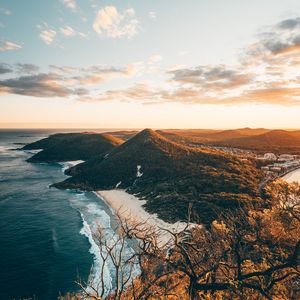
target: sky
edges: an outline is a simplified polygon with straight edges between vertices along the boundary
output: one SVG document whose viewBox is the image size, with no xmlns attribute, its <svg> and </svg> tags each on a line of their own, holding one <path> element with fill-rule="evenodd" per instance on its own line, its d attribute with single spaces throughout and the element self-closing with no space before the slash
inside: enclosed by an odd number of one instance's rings
<svg viewBox="0 0 300 300">
<path fill-rule="evenodd" d="M 294 0 L 162 0 L 105 1 L 101 0 L 0 0 L 0 128 L 226 128 L 256 127 L 277 128 L 300 128 L 300 0 Z"/>
</svg>

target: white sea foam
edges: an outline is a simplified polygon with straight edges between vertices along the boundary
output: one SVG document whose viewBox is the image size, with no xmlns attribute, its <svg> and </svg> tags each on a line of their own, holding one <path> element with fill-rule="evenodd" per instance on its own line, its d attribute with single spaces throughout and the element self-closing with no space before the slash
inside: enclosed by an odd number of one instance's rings
<svg viewBox="0 0 300 300">
<path fill-rule="evenodd" d="M 31 150 L 22 150 L 25 152 L 31 154 L 36 154 L 42 151 L 42 149 L 33 149 Z"/>
<path fill-rule="evenodd" d="M 104 238 L 110 243 L 113 243 L 117 239 L 116 233 L 111 226 L 111 218 L 102 207 L 101 203 L 95 202 L 91 202 L 87 197 L 85 192 L 78 192 L 70 200 L 70 205 L 80 213 L 82 220 L 82 227 L 79 234 L 86 236 L 90 244 L 89 252 L 93 255 L 93 264 L 90 275 L 88 280 L 88 284 L 96 288 L 98 287 L 98 291 L 101 292 L 101 270 L 103 265 L 103 261 L 100 254 L 100 250 L 105 256 L 105 248 L 100 249 L 99 243 L 97 240 L 97 233 L 100 227 L 103 231 Z M 104 273 L 105 297 L 110 292 L 115 289 L 115 281 L 116 275 L 114 266 L 111 260 L 108 259 L 104 267 Z M 131 257 L 134 251 L 126 242 L 124 250 L 124 259 Z M 76 164 L 83 161 L 77 161 L 75 163 L 71 162 L 61 163 L 62 167 L 71 167 L 70 163 Z M 132 272 L 133 276 L 137 276 L 140 273 L 140 269 L 136 266 Z M 110 206 L 109 208 L 113 213 L 114 211 Z M 120 244 L 117 249 L 117 252 L 120 248 Z"/>
<path fill-rule="evenodd" d="M 137 170 L 136 177 L 138 177 L 138 178 L 142 176 L 143 174 L 141 171 L 141 165 L 137 165 Z"/>
<path fill-rule="evenodd" d="M 85 161 L 82 160 L 78 160 L 74 161 L 70 161 L 58 163 L 62 166 L 62 171 L 64 174 L 65 170 L 66 170 L 74 166 L 83 162 Z"/>
<path fill-rule="evenodd" d="M 0 153 L 3 153 L 9 151 L 10 147 L 6 146 L 0 146 Z"/>
<path fill-rule="evenodd" d="M 101 269 L 103 262 L 100 254 L 100 250 L 98 245 L 95 241 L 93 235 L 94 235 L 90 226 L 84 218 L 83 214 L 81 212 L 81 216 L 83 221 L 83 227 L 80 232 L 81 234 L 86 236 L 88 239 L 91 246 L 89 251 L 94 257 L 94 261 L 89 278 L 89 285 L 93 286 L 94 287 L 98 287 L 99 292 L 101 292 Z M 110 291 L 112 288 L 112 279 L 108 265 L 105 265 L 104 270 L 104 279 L 105 291 Z"/>
<path fill-rule="evenodd" d="M 0 146 L 0 155 L 12 157 L 16 156 L 17 154 L 13 147 L 9 146 Z"/>
<path fill-rule="evenodd" d="M 115 187 L 116 189 L 121 185 L 122 181 L 119 181 L 116 185 Z"/>
<path fill-rule="evenodd" d="M 116 233 L 111 226 L 111 218 L 101 206 L 101 204 L 90 202 L 89 201 L 85 194 L 77 194 L 71 201 L 70 199 L 71 206 L 79 211 L 82 219 L 83 225 L 80 233 L 86 236 L 91 246 L 89 251 L 94 256 L 94 260 L 88 282 L 94 287 L 98 287 L 98 291 L 101 292 L 101 270 L 103 263 L 100 253 L 100 250 L 105 256 L 106 250 L 103 246 L 102 250 L 97 240 L 97 233 L 100 227 L 104 238 L 108 244 L 113 245 L 113 243 L 117 241 L 117 237 Z M 110 259 L 108 259 L 105 264 L 104 269 L 104 274 L 105 294 L 106 294 L 115 289 L 115 279 L 116 277 L 114 265 Z M 126 242 L 123 252 L 124 261 L 133 255 L 134 251 Z M 136 266 L 133 271 L 133 276 L 137 276 L 140 272 L 139 268 Z M 116 249 L 117 253 L 121 249 L 121 245 L 117 245 Z"/>
<path fill-rule="evenodd" d="M 57 235 L 56 230 L 55 228 L 52 228 L 52 239 L 55 250 L 57 250 L 59 247 L 57 239 Z"/>
</svg>

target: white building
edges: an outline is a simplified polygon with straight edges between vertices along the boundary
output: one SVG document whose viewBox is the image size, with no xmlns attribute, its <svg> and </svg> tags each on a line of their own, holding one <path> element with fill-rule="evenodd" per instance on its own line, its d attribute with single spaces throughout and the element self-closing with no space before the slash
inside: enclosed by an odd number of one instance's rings
<svg viewBox="0 0 300 300">
<path fill-rule="evenodd" d="M 290 161 L 295 159 L 295 156 L 290 154 L 283 154 L 279 156 L 278 161 Z"/>
<path fill-rule="evenodd" d="M 276 155 L 273 153 L 265 153 L 263 157 L 265 160 L 274 161 L 278 160 L 277 159 Z"/>
</svg>

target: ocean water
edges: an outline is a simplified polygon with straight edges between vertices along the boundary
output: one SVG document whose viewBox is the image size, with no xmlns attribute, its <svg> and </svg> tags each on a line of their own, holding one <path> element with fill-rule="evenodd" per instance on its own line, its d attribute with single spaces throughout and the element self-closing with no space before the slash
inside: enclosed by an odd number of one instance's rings
<svg viewBox="0 0 300 300">
<path fill-rule="evenodd" d="M 89 192 L 63 191 L 48 187 L 51 183 L 60 181 L 67 177 L 63 173 L 64 164 L 34 164 L 25 162 L 33 153 L 22 151 L 11 150 L 22 146 L 21 144 L 28 143 L 49 135 L 52 131 L 45 130 L 39 131 L 21 131 L 11 130 L 9 131 L 0 131 L 0 300 L 21 299 L 35 296 L 35 299 L 48 300 L 57 299 L 59 292 L 63 294 L 69 291 L 77 291 L 78 287 L 75 282 L 78 277 L 86 281 L 91 280 L 95 282 L 99 279 L 98 270 L 102 262 L 99 253 L 99 248 L 92 235 L 97 226 L 105 227 L 106 235 L 113 236 L 114 232 L 111 225 L 113 221 L 113 214 L 103 201 L 93 193 Z M 105 281 L 108 288 L 113 288 L 114 275 L 108 264 L 105 273 Z M 127 250 L 131 252 L 129 245 Z"/>
</svg>

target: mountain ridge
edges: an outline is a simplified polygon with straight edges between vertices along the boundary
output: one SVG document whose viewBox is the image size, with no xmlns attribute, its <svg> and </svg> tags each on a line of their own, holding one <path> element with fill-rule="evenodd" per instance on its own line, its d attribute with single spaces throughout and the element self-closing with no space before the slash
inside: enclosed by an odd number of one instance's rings
<svg viewBox="0 0 300 300">
<path fill-rule="evenodd" d="M 30 162 L 53 162 L 77 160 L 86 160 L 101 154 L 105 154 L 117 146 L 124 142 L 124 141 L 111 135 L 105 133 L 103 134 L 97 133 L 84 132 L 80 133 L 58 133 L 33 143 L 26 145 L 21 149 L 26 150 L 36 150 L 43 149 L 27 160 Z"/>
<path fill-rule="evenodd" d="M 228 209 L 239 206 L 242 202 L 257 201 L 259 197 L 258 188 L 259 179 L 261 174 L 250 162 L 244 162 L 232 155 L 221 151 L 209 149 L 197 149 L 171 141 L 150 129 L 145 129 L 124 143 L 113 149 L 104 157 L 99 157 L 73 167 L 67 173 L 73 176 L 62 182 L 52 185 L 58 188 L 71 188 L 87 190 L 113 189 L 118 187 L 147 200 L 146 209 L 153 213 L 157 213 L 163 220 L 172 221 L 185 219 L 189 203 L 193 203 L 195 210 L 194 219 L 200 222 L 209 222 L 215 215 L 216 209 Z"/>
<path fill-rule="evenodd" d="M 275 153 L 285 152 L 300 153 L 300 131 L 273 130 L 271 130 L 262 134 L 252 136 L 244 137 L 229 139 L 213 143 L 213 144 L 239 148 L 245 148 L 251 150 L 255 150 L 269 152 L 277 152 Z"/>
</svg>

